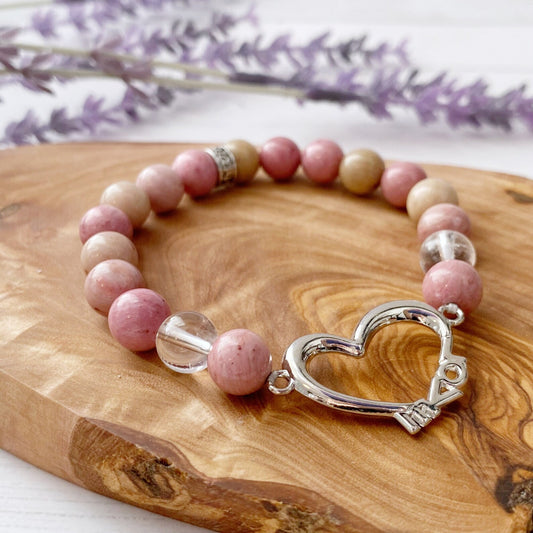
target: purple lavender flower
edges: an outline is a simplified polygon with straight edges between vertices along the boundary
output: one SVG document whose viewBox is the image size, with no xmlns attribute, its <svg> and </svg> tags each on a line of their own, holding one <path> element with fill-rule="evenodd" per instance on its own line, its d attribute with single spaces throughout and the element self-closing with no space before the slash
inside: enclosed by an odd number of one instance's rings
<svg viewBox="0 0 533 533">
<path fill-rule="evenodd" d="M 74 134 L 86 134 L 93 135 L 108 125 L 117 126 L 122 124 L 128 119 L 137 121 L 140 117 L 140 108 L 148 106 L 150 96 L 139 91 L 135 92 L 129 86 L 122 100 L 119 104 L 104 108 L 104 98 L 88 97 L 83 105 L 81 114 L 77 116 L 70 116 L 65 108 L 53 109 L 48 120 L 40 120 L 31 109 L 20 122 L 11 122 L 6 128 L 3 139 L 0 139 L 0 144 L 15 145 L 32 144 L 36 142 L 46 143 L 58 137 Z"/>
<path fill-rule="evenodd" d="M 69 8 L 67 17 L 65 20 L 66 23 L 71 24 L 81 33 L 88 32 L 89 28 L 88 22 L 85 13 L 85 8 L 83 4 L 79 3 L 73 3 Z"/>
<path fill-rule="evenodd" d="M 36 116 L 31 109 L 20 122 L 12 122 L 6 127 L 4 141 L 9 144 L 21 145 L 30 143 L 34 137 L 40 142 L 46 142 L 46 138 L 42 136 L 38 135 L 38 128 L 39 124 Z"/>
<path fill-rule="evenodd" d="M 13 46 L 0 46 L 0 62 L 7 70 L 11 71 L 15 69 L 13 64 L 13 60 L 18 56 L 19 51 L 17 47 Z"/>
<path fill-rule="evenodd" d="M 56 28 L 57 16 L 55 10 L 49 9 L 51 10 L 40 10 L 34 13 L 31 20 L 31 24 L 34 29 L 44 38 L 57 37 Z"/>
<path fill-rule="evenodd" d="M 39 33 L 46 38 L 58 35 L 64 25 L 73 25 L 79 32 L 86 33 L 93 30 L 105 30 L 108 25 L 116 23 L 126 17 L 134 20 L 144 14 L 154 12 L 160 12 L 168 8 L 172 9 L 179 5 L 183 7 L 189 4 L 189 0 L 56 0 L 54 8 L 44 8 L 35 11 L 29 27 Z M 222 31 L 223 34 L 237 22 L 243 20 L 221 13 L 215 12 L 211 27 L 213 31 Z M 249 20 L 253 20 L 253 14 L 249 13 Z M 205 7 L 209 7 L 207 0 L 204 0 Z"/>
<path fill-rule="evenodd" d="M 82 112 L 79 118 L 79 126 L 80 130 L 85 129 L 92 135 L 96 134 L 100 126 L 104 124 L 119 125 L 121 121 L 112 113 L 106 111 L 104 107 L 105 99 L 102 97 L 98 98 L 91 95 L 86 100 L 82 108 Z"/>
<path fill-rule="evenodd" d="M 292 44 L 292 37 L 286 33 L 277 37 L 269 44 L 263 44 L 264 40 L 260 34 L 252 41 L 237 43 L 232 40 L 211 43 L 202 57 L 212 66 L 219 64 L 234 67 L 240 59 L 244 65 L 251 66 L 255 62 L 259 67 L 271 69 L 287 60 L 296 69 L 304 68 L 321 64 L 334 69 L 340 69 L 358 64 L 377 66 L 382 66 L 389 63 L 400 66 L 407 66 L 409 61 L 405 48 L 405 40 L 396 46 L 386 43 L 382 43 L 373 48 L 365 45 L 367 39 L 365 35 L 358 38 L 353 38 L 335 43 L 330 43 L 331 37 L 330 33 L 326 32 L 311 39 L 308 43 L 301 45 Z"/>
</svg>

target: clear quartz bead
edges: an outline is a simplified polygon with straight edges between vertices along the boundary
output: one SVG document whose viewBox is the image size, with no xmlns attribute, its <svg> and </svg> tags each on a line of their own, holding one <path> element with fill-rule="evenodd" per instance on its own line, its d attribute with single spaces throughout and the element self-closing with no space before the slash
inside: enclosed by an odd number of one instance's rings
<svg viewBox="0 0 533 533">
<path fill-rule="evenodd" d="M 212 322 L 202 314 L 197 312 L 181 312 L 169 316 L 160 326 L 156 336 L 156 348 L 158 355 L 164 364 L 172 370 L 181 373 L 194 373 L 205 369 L 207 365 L 207 356 L 217 335 L 216 329 Z"/>
<path fill-rule="evenodd" d="M 420 265 L 425 274 L 432 266 L 440 262 L 454 259 L 468 262 L 471 266 L 475 266 L 476 260 L 476 252 L 472 243 L 464 234 L 451 230 L 440 230 L 429 235 L 423 242 L 420 249 Z"/>
</svg>

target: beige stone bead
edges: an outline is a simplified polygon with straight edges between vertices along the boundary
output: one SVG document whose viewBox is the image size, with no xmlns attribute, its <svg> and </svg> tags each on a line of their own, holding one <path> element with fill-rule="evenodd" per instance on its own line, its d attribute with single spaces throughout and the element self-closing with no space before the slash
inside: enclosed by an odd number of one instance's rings
<svg viewBox="0 0 533 533">
<path fill-rule="evenodd" d="M 384 163 L 381 157 L 376 153 L 367 149 L 359 149 L 350 152 L 344 156 L 339 168 L 339 176 L 340 180 L 346 189 L 355 194 L 360 195 L 365 195 L 370 193 L 378 187 L 382 175 L 385 169 Z"/>
<path fill-rule="evenodd" d="M 422 180 L 415 184 L 409 193 L 407 198 L 406 205 L 407 212 L 410 218 L 416 223 L 424 212 L 430 207 L 437 204 L 445 203 L 458 205 L 459 201 L 457 193 L 452 185 L 444 180 L 437 178 L 430 178 Z"/>
<path fill-rule="evenodd" d="M 100 201 L 101 204 L 110 204 L 122 210 L 129 218 L 134 228 L 140 227 L 147 218 L 150 212 L 150 201 L 148 195 L 133 183 L 126 181 L 119 181 L 107 187 L 102 194 Z"/>
<path fill-rule="evenodd" d="M 236 183 L 247 183 L 253 179 L 259 167 L 259 155 L 257 150 L 253 145 L 246 141 L 237 139 L 228 142 L 225 145 L 233 154 L 236 160 L 237 168 L 237 174 Z"/>
<path fill-rule="evenodd" d="M 136 266 L 138 265 L 138 253 L 135 246 L 132 241 L 122 234 L 114 231 L 104 231 L 94 235 L 87 240 L 82 248 L 81 255 L 81 265 L 87 273 L 100 262 L 110 259 L 120 259 Z"/>
</svg>

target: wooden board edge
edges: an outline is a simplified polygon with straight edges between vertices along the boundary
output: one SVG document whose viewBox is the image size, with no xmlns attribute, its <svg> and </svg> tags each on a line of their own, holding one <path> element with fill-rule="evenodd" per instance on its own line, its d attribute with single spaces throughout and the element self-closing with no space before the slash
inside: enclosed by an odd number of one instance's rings
<svg viewBox="0 0 533 533">
<path fill-rule="evenodd" d="M 234 479 L 212 479 L 197 471 L 176 446 L 138 431 L 103 421 L 85 418 L 31 389 L 2 372 L 0 376 L 0 389 L 6 393 L 7 401 L 0 403 L 0 447 L 26 461 L 66 480 L 103 495 L 182 521 L 221 532 L 238 533 L 289 531 L 368 533 L 380 532 L 375 527 L 322 497 L 319 493 L 284 484 Z M 55 441 L 45 436 L 50 429 L 49 419 L 52 415 L 61 421 L 63 438 L 60 446 L 48 444 Z M 33 440 L 38 434 L 42 447 L 32 448 L 23 444 L 30 441 L 26 428 L 31 428 Z M 27 406 L 14 405 L 14 398 L 26 398 Z M 22 416 L 32 419 L 22 424 L 18 419 Z M 1 438 L 9 433 L 9 438 Z"/>
</svg>

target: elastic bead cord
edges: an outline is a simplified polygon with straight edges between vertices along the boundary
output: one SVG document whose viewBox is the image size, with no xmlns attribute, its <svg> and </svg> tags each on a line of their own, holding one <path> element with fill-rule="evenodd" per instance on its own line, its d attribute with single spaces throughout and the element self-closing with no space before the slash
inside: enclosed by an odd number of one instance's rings
<svg viewBox="0 0 533 533">
<path fill-rule="evenodd" d="M 382 158 L 375 152 L 365 149 L 354 150 L 345 155 L 338 144 L 324 139 L 313 142 L 301 152 L 293 141 L 284 137 L 276 137 L 266 142 L 259 150 L 246 141 L 236 140 L 205 150 L 188 150 L 178 155 L 171 166 L 156 163 L 141 171 L 135 183 L 121 182 L 110 185 L 103 193 L 99 205 L 89 210 L 81 219 L 79 233 L 82 244 L 82 266 L 88 273 L 85 285 L 85 294 L 89 304 L 101 313 L 108 314 L 110 332 L 120 344 L 133 351 L 143 351 L 155 348 L 165 365 L 178 372 L 191 373 L 207 368 L 215 383 L 227 394 L 242 395 L 253 393 L 262 387 L 272 370 L 272 360 L 268 347 L 258 335 L 248 330 L 235 329 L 218 336 L 214 325 L 198 312 L 183 312 L 171 315 L 170 308 L 162 296 L 144 287 L 144 279 L 137 269 L 138 255 L 132 240 L 134 228 L 141 227 L 152 209 L 156 214 L 176 210 L 185 192 L 192 197 L 205 196 L 218 187 L 245 184 L 252 180 L 261 166 L 273 181 L 289 181 L 301 165 L 304 175 L 317 185 L 326 185 L 338 178 L 347 190 L 358 196 L 367 196 L 380 187 L 383 199 L 396 208 L 405 209 L 417 227 L 418 238 L 421 242 L 420 263 L 425 274 L 421 288 L 426 302 L 437 309 L 457 309 L 457 315 L 469 314 L 479 305 L 482 295 L 482 282 L 475 268 L 476 253 L 468 237 L 471 225 L 468 216 L 458 205 L 458 196 L 452 185 L 442 179 L 428 178 L 421 167 L 413 163 L 393 163 L 386 168 Z"/>
</svg>

